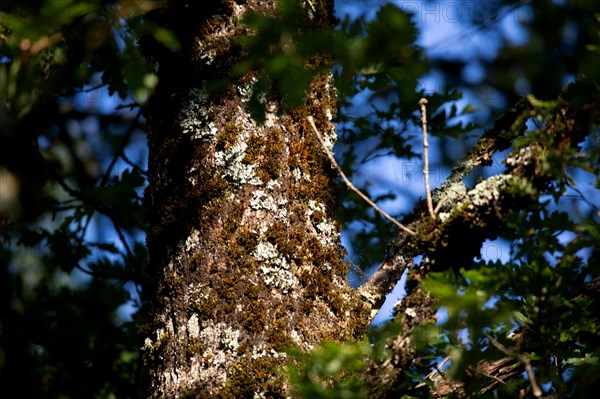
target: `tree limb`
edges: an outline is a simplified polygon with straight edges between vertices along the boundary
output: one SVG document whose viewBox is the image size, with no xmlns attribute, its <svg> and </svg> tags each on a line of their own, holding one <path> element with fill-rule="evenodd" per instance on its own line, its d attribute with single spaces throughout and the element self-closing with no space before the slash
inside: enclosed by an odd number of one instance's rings
<svg viewBox="0 0 600 399">
<path fill-rule="evenodd" d="M 450 175 L 442 185 L 433 192 L 433 201 L 437 203 L 435 212 L 441 209 L 448 211 L 448 207 L 442 206 L 446 203 L 450 204 L 450 208 L 466 196 L 466 188 L 461 180 L 467 175 L 478 165 L 491 165 L 492 157 L 497 151 L 502 151 L 508 148 L 515 137 L 522 135 L 526 128 L 525 122 L 531 115 L 533 105 L 528 97 L 521 97 L 514 106 L 499 117 L 492 128 L 485 131 L 480 139 L 464 158 L 456 163 Z M 401 231 L 396 238 L 388 247 L 385 258 L 377 270 L 359 290 L 362 297 L 372 308 L 371 316 L 375 316 L 385 300 L 385 296 L 391 291 L 404 272 L 412 266 L 412 259 L 421 253 L 407 243 L 412 240 L 410 236 Z M 412 212 L 407 215 L 403 220 L 410 230 L 415 231 L 420 230 L 420 224 L 423 214 L 424 203 L 421 201 L 415 205 Z"/>
<path fill-rule="evenodd" d="M 531 140 L 511 152 L 504 161 L 507 166 L 503 173 L 489 178 L 462 195 L 456 195 L 457 200 L 449 201 L 450 205 L 436 222 L 423 223 L 427 210 L 422 200 L 404 220 L 418 234 L 413 238 L 400 233 L 390 245 L 384 261 L 378 270 L 360 289 L 361 296 L 376 309 L 405 270 L 411 267 L 413 257 L 423 253 L 424 259 L 420 266 L 409 273 L 406 286 L 407 294 L 395 308 L 397 322 L 403 327 L 402 332 L 387 344 L 393 353 L 394 364 L 374 366 L 371 375 L 379 383 L 391 389 L 398 376 L 418 358 L 415 347 L 410 343 L 416 327 L 435 322 L 435 301 L 421 285 L 430 270 L 458 269 L 471 263 L 485 239 L 496 236 L 504 224 L 504 217 L 537 201 L 557 178 L 543 165 L 546 154 L 556 148 L 576 147 L 591 132 L 590 125 L 598 123 L 600 119 L 596 110 L 600 109 L 596 92 L 586 93 L 576 84 L 565 88 L 551 114 L 546 120 L 539 134 L 552 136 L 552 148 L 546 147 L 543 140 Z M 528 116 L 536 113 L 532 109 L 532 97 L 519 102 L 522 111 L 505 115 L 478 142 L 438 191 L 437 199 L 446 196 L 475 165 L 491 162 L 491 154 L 510 146 L 510 139 L 522 133 L 522 125 Z M 484 376 L 491 375 L 497 377 L 483 389 L 488 390 L 506 378 L 515 374 L 514 356 L 510 358 L 484 362 L 478 365 L 475 372 Z M 446 388 L 460 395 L 463 386 L 448 382 Z M 499 126 L 514 126 L 513 133 L 509 134 Z M 575 98 L 577 102 L 572 106 L 570 98 Z M 534 393 L 538 392 L 532 384 Z M 517 359 L 525 364 L 524 359 Z M 525 190 L 518 188 L 526 186 Z"/>
</svg>

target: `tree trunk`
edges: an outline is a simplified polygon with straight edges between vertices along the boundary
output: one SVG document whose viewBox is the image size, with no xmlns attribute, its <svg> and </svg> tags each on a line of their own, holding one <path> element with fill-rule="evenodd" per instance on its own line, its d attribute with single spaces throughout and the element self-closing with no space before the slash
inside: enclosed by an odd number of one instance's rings
<svg viewBox="0 0 600 399">
<path fill-rule="evenodd" d="M 177 2 L 158 12 L 156 18 L 176 32 L 182 45 L 181 57 L 161 58 L 159 50 L 153 53 L 160 63 L 160 84 L 146 112 L 149 123 L 149 185 L 144 196 L 149 210 L 150 227 L 147 238 L 150 257 L 145 294 L 144 361 L 148 376 L 147 387 L 150 397 L 283 397 L 293 395 L 281 374 L 285 348 L 293 345 L 307 350 L 324 341 L 340 341 L 358 337 L 369 321 L 356 292 L 349 288 L 345 277 L 348 271 L 339 237 L 339 225 L 334 218 L 336 204 L 333 192 L 335 175 L 305 119 L 311 114 L 331 141 L 336 136 L 330 119 L 335 110 L 334 90 L 328 75 L 319 76 L 313 83 L 303 107 L 281 115 L 279 99 L 265 95 L 266 121 L 262 126 L 253 121 L 247 106 L 256 77 L 251 71 L 216 95 L 208 92 L 205 83 L 222 77 L 240 58 L 240 51 L 234 44 L 237 37 L 246 33 L 240 19 L 250 11 L 274 16 L 277 0 L 237 2 L 225 0 L 184 4 Z M 316 14 L 305 4 L 306 24 L 322 25 L 331 23 L 332 2 L 319 0 Z"/>
</svg>

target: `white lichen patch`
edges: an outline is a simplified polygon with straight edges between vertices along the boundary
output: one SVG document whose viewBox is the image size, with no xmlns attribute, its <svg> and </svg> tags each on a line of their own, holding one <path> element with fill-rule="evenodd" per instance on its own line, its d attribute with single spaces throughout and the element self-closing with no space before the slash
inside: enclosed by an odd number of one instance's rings
<svg viewBox="0 0 600 399">
<path fill-rule="evenodd" d="M 166 331 L 163 329 L 161 328 L 156 331 L 156 341 L 161 341 L 166 335 Z M 167 327 L 170 327 L 172 330 L 172 323 Z"/>
<path fill-rule="evenodd" d="M 302 180 L 310 181 L 311 179 L 310 174 L 306 173 L 305 173 L 298 168 L 295 168 L 292 172 L 292 176 L 293 176 L 296 182 L 298 182 Z"/>
<path fill-rule="evenodd" d="M 200 299 L 206 299 L 210 296 L 209 295 L 205 290 L 206 283 L 205 285 L 190 283 L 188 286 L 188 291 L 189 297 L 191 297 L 197 300 Z"/>
<path fill-rule="evenodd" d="M 223 346 L 226 349 L 232 351 L 237 351 L 239 344 L 239 337 L 240 333 L 239 330 L 233 330 L 228 327 L 224 331 L 221 337 Z"/>
<path fill-rule="evenodd" d="M 442 223 L 444 223 L 450 217 L 450 213 L 448 212 L 439 212 L 438 215 L 439 218 Z"/>
<path fill-rule="evenodd" d="M 321 244 L 329 246 L 334 245 L 338 242 L 340 238 L 340 234 L 335 223 L 327 218 L 323 218 L 316 226 L 317 230 L 321 233 L 320 238 Z"/>
<path fill-rule="evenodd" d="M 256 77 L 252 77 L 249 82 L 243 85 L 237 87 L 238 94 L 240 95 L 241 99 L 241 101 L 245 103 L 249 101 L 253 93 L 255 85 L 257 81 Z"/>
<path fill-rule="evenodd" d="M 328 121 L 332 121 L 333 117 L 332 114 L 331 109 L 327 108 L 325 111 L 325 113 L 327 117 Z"/>
<path fill-rule="evenodd" d="M 205 46 L 204 42 L 200 39 L 196 39 L 196 51 L 198 54 L 199 59 L 205 63 L 206 65 L 210 65 L 213 63 L 215 56 L 216 53 L 214 49 L 209 49 Z"/>
<path fill-rule="evenodd" d="M 206 382 L 211 381 L 213 384 L 221 386 L 227 382 L 227 366 L 238 354 L 240 331 L 235 330 L 223 323 L 212 324 L 210 321 L 204 321 L 202 330 L 199 334 L 198 340 L 202 348 L 201 357 L 198 365 L 195 369 L 197 374 L 193 375 L 193 380 L 200 380 Z"/>
<path fill-rule="evenodd" d="M 194 229 L 191 233 L 186 239 L 185 246 L 185 251 L 189 253 L 190 252 L 197 248 L 200 243 L 200 235 L 199 231 Z"/>
<path fill-rule="evenodd" d="M 341 279 L 341 278 L 334 274 L 333 274 L 331 278 L 332 279 L 332 283 L 335 287 L 339 288 L 343 288 L 346 287 L 345 281 Z M 349 295 L 345 292 L 342 292 L 342 297 L 348 301 L 352 300 L 351 299 Z M 333 267 L 328 263 L 327 264 L 327 270 L 329 270 Z"/>
<path fill-rule="evenodd" d="M 264 123 L 265 127 L 270 128 L 275 127 L 279 127 L 285 130 L 285 126 L 281 124 L 281 119 L 278 117 L 275 105 L 270 107 L 267 107 L 268 112 L 265 115 L 265 121 Z"/>
<path fill-rule="evenodd" d="M 500 197 L 501 193 L 507 185 L 508 181 L 512 179 L 512 175 L 505 174 L 493 176 L 475 186 L 468 194 L 468 198 L 470 202 L 467 209 L 471 210 L 477 207 L 485 206 L 494 201 L 497 201 Z"/>
<path fill-rule="evenodd" d="M 198 168 L 194 166 L 189 169 L 188 176 L 188 180 L 192 186 L 195 186 L 197 183 L 197 179 L 195 175 L 198 170 Z"/>
<path fill-rule="evenodd" d="M 248 103 L 252 97 L 255 93 L 256 88 L 256 84 L 258 81 L 258 79 L 252 76 L 249 81 L 246 83 L 237 87 L 237 92 L 240 97 L 241 103 Z M 256 98 L 261 104 L 265 105 L 267 104 L 266 93 L 261 91 L 257 91 L 256 94 Z M 274 116 L 271 112 L 267 113 L 267 118 L 269 115 Z"/>
<path fill-rule="evenodd" d="M 228 358 L 237 355 L 237 350 L 240 345 L 239 340 L 240 334 L 240 330 L 234 330 L 224 323 L 220 323 L 212 325 L 211 322 L 202 322 L 204 329 L 200 332 L 199 339 L 203 349 L 202 356 L 204 362 L 212 368 L 217 368 L 225 366 Z"/>
<path fill-rule="evenodd" d="M 325 205 L 314 200 L 309 200 L 308 205 L 307 214 L 308 216 L 312 216 L 314 212 L 320 212 L 324 214 L 325 212 Z"/>
<path fill-rule="evenodd" d="M 280 257 L 280 255 L 277 249 L 274 245 L 269 242 L 260 242 L 257 246 L 256 250 L 253 254 L 254 258 L 259 261 L 270 261 L 276 259 Z M 282 260 L 285 261 L 285 259 Z"/>
<path fill-rule="evenodd" d="M 464 199 L 468 191 L 466 185 L 462 182 L 457 182 L 451 184 L 445 188 L 442 192 L 434 194 L 433 199 L 436 206 L 440 206 L 440 213 L 445 212 L 451 212 L 454 207 L 461 201 Z M 444 221 L 443 217 L 439 217 Z"/>
<path fill-rule="evenodd" d="M 195 139 L 211 138 L 215 136 L 218 130 L 213 122 L 209 118 L 209 107 L 207 106 L 208 96 L 204 87 L 199 87 L 189 89 L 189 99 L 183 106 L 179 115 L 181 119 L 180 125 L 184 134 L 192 134 Z"/>
<path fill-rule="evenodd" d="M 324 216 L 322 217 L 316 221 L 315 227 L 321 245 L 326 246 L 330 246 L 335 245 L 339 242 L 340 234 L 336 225 L 333 221 Z M 309 200 L 308 206 L 306 211 L 307 217 L 314 217 L 315 214 L 325 215 L 326 210 L 325 205 L 314 200 Z"/>
<path fill-rule="evenodd" d="M 278 359 L 280 358 L 285 359 L 287 356 L 287 354 L 283 352 L 278 352 L 273 349 L 267 350 L 265 346 L 263 344 L 252 347 L 251 357 L 253 360 L 265 357 L 267 356 L 271 358 Z"/>
<path fill-rule="evenodd" d="M 287 217 L 287 211 L 285 207 L 288 201 L 284 198 L 277 200 L 265 190 L 254 190 L 252 199 L 250 203 L 251 208 L 255 210 L 266 210 L 272 212 L 277 219 L 283 219 Z M 271 183 L 272 181 L 267 184 L 267 189 L 274 187 Z"/>
<path fill-rule="evenodd" d="M 337 141 L 337 134 L 334 127 L 332 126 L 331 130 L 326 130 L 323 135 L 323 140 L 328 149 L 333 153 L 333 149 Z"/>
<path fill-rule="evenodd" d="M 262 346 L 253 346 L 252 349 L 251 357 L 253 360 L 261 358 L 267 356 L 268 354 L 265 349 L 264 346 L 260 345 Z"/>
<path fill-rule="evenodd" d="M 181 384 L 180 383 L 184 381 L 184 377 L 183 375 L 181 376 L 172 369 L 169 369 L 162 374 L 162 380 L 164 384 L 168 387 L 177 387 Z"/>
<path fill-rule="evenodd" d="M 143 350 L 141 351 L 148 351 L 152 352 L 154 348 L 154 344 L 152 340 L 150 338 L 146 337 L 144 341 L 144 344 L 141 349 Z"/>
<path fill-rule="evenodd" d="M 188 319 L 187 325 L 187 329 L 188 335 L 191 338 L 198 338 L 200 333 L 200 328 L 198 316 L 195 314 Z"/>
<path fill-rule="evenodd" d="M 160 345 L 161 341 L 162 341 L 166 334 L 165 330 L 161 328 L 161 329 L 156 330 L 156 339 L 154 342 L 151 338 L 147 337 L 146 337 L 144 341 L 144 344 L 141 349 L 145 351 L 148 351 L 152 352 L 155 348 L 156 346 Z"/>
<path fill-rule="evenodd" d="M 236 352 L 239 346 L 239 342 L 240 330 L 234 330 L 224 323 L 220 323 L 213 325 L 208 322 L 204 322 L 203 330 L 199 334 L 200 341 L 203 347 L 207 348 L 204 354 L 210 351 L 229 352 L 231 353 Z"/>
<path fill-rule="evenodd" d="M 260 269 L 263 274 L 263 278 L 266 285 L 276 287 L 284 293 L 287 293 L 289 289 L 295 285 L 295 279 L 289 268 L 289 264 L 283 255 L 279 253 L 279 252 L 275 246 L 269 242 L 263 241 L 258 244 L 252 256 L 260 263 Z"/>
<path fill-rule="evenodd" d="M 303 343 L 301 338 L 297 331 L 294 328 L 290 333 L 290 337 L 297 345 L 301 345 Z"/>
<path fill-rule="evenodd" d="M 277 205 L 273 197 L 269 196 L 265 191 L 261 190 L 255 190 L 253 193 L 253 197 L 250 203 L 251 208 L 256 210 L 263 209 L 275 212 L 277 209 Z"/>
<path fill-rule="evenodd" d="M 235 184 L 239 186 L 243 184 L 261 185 L 262 181 L 256 175 L 254 171 L 257 165 L 244 162 L 246 155 L 247 143 L 241 138 L 232 146 L 224 149 L 225 150 L 215 152 L 215 165 L 223 169 L 222 177 L 228 178 Z"/>
<path fill-rule="evenodd" d="M 277 180 L 269 180 L 271 181 L 267 182 L 266 187 L 267 190 L 271 190 L 273 189 L 281 186 L 281 183 Z"/>
<path fill-rule="evenodd" d="M 535 147 L 537 146 L 531 145 L 530 146 L 521 148 L 517 151 L 513 151 L 504 161 L 507 166 L 511 167 L 515 167 L 519 165 L 528 165 L 532 158 L 532 153 Z"/>
<path fill-rule="evenodd" d="M 336 143 L 338 138 L 335 126 L 336 125 L 330 122 L 334 119 L 330 108 L 326 108 L 325 111 L 326 116 L 329 122 L 329 129 L 325 129 L 323 133 L 323 138 L 325 143 L 331 152 L 333 152 L 333 148 Z M 328 81 L 325 85 L 323 92 L 327 94 L 329 98 L 336 98 L 337 94 L 337 91 L 333 82 L 333 75 L 329 73 Z"/>
</svg>

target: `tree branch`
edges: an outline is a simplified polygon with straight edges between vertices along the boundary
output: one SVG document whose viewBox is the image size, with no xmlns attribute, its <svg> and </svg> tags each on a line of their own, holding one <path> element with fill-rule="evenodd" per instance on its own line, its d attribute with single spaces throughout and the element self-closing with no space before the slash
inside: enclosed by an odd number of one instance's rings
<svg viewBox="0 0 600 399">
<path fill-rule="evenodd" d="M 427 136 L 427 125 L 426 106 L 427 102 L 428 102 L 426 98 L 422 98 L 419 100 L 420 110 L 422 115 L 421 119 L 423 138 L 423 158 L 424 162 L 423 171 L 425 183 L 425 187 L 426 197 L 429 213 L 432 219 L 436 219 L 436 215 L 433 207 L 431 194 L 429 180 L 429 165 L 428 150 L 429 146 Z"/>
<path fill-rule="evenodd" d="M 338 172 L 349 189 L 354 192 L 374 209 L 402 230 L 411 235 L 415 235 L 414 231 L 405 226 L 397 221 L 380 208 L 358 189 L 353 184 L 346 176 L 325 143 L 315 124 L 312 116 L 308 116 L 307 119 L 324 151 L 330 160 L 332 164 Z"/>
<path fill-rule="evenodd" d="M 510 351 L 499 342 L 489 335 L 486 334 L 486 336 L 490 341 L 491 344 L 499 350 L 509 356 L 515 358 L 520 362 L 524 364 L 528 377 L 529 381 L 531 385 L 534 396 L 541 397 L 542 393 L 541 389 L 537 383 L 535 376 L 533 372 L 531 364 L 528 358 L 524 355 L 519 353 L 515 353 Z"/>
<path fill-rule="evenodd" d="M 533 105 L 528 97 L 521 97 L 514 106 L 499 117 L 492 128 L 486 130 L 482 136 L 471 150 L 459 161 L 455 165 L 446 181 L 434 191 L 432 200 L 436 202 L 435 213 L 442 209 L 449 210 L 466 196 L 467 189 L 461 180 L 479 165 L 491 165 L 492 156 L 498 151 L 502 151 L 508 148 L 514 138 L 522 134 L 526 130 L 525 121 L 531 116 Z M 390 293 L 404 272 L 412 266 L 412 259 L 421 253 L 409 243 L 412 237 L 401 231 L 388 247 L 385 259 L 368 281 L 361 286 L 359 290 L 364 301 L 370 304 L 372 317 L 374 317 L 385 300 L 385 296 Z M 422 201 L 415 205 L 412 212 L 405 216 L 403 221 L 411 231 L 419 231 L 424 205 Z"/>
<path fill-rule="evenodd" d="M 409 345 L 415 326 L 435 322 L 435 300 L 423 288 L 421 284 L 429 270 L 441 270 L 454 269 L 468 265 L 478 253 L 484 240 L 497 235 L 504 223 L 506 216 L 535 202 L 545 193 L 553 181 L 560 178 L 550 172 L 543 164 L 549 151 L 559 148 L 577 147 L 591 131 L 590 124 L 598 125 L 600 119 L 596 111 L 599 107 L 597 92 L 574 89 L 575 84 L 567 86 L 557 101 L 557 105 L 546 119 L 538 134 L 548 136 L 548 140 L 531 140 L 510 153 L 505 160 L 507 167 L 504 173 L 488 178 L 463 195 L 459 201 L 451 201 L 447 212 L 439 219 L 441 223 L 424 223 L 419 220 L 427 213 L 422 200 L 405 219 L 410 218 L 409 226 L 417 232 L 417 237 L 408 237 L 402 234 L 390 244 L 384 263 L 368 282 L 360 288 L 360 293 L 372 303 L 379 303 L 387 293 L 386 289 L 398 280 L 401 275 L 412 263 L 412 258 L 420 253 L 425 256 L 420 268 L 412 270 L 407 279 L 407 294 L 395 308 L 397 321 L 403 328 L 402 333 L 393 339 L 389 346 L 393 352 L 397 370 L 385 369 L 383 379 L 389 384 L 393 384 L 396 377 L 418 357 L 413 346 Z M 531 111 L 534 98 L 519 101 L 522 112 L 510 113 L 510 117 L 506 116 L 481 138 L 476 147 L 470 151 L 460 167 L 454 169 L 450 179 L 463 178 L 475 164 L 491 163 L 491 154 L 510 145 L 509 137 L 515 138 L 520 133 L 519 129 L 529 115 L 535 115 L 535 110 Z M 481 375 L 494 374 L 485 370 L 500 370 L 494 362 L 486 361 L 477 367 Z M 438 193 L 443 195 L 445 191 L 461 182 L 456 181 L 446 181 Z M 462 385 L 451 384 L 447 386 L 456 392 L 463 389 Z M 512 134 L 499 127 L 509 125 L 514 126 Z M 512 366 L 505 371 L 511 375 L 516 372 Z M 495 380 L 485 390 L 499 382 Z M 380 367 L 374 374 L 383 372 Z M 570 98 L 574 99 L 574 106 L 570 102 Z M 518 359 L 526 365 L 525 359 Z M 527 190 L 519 190 L 522 185 Z"/>
</svg>

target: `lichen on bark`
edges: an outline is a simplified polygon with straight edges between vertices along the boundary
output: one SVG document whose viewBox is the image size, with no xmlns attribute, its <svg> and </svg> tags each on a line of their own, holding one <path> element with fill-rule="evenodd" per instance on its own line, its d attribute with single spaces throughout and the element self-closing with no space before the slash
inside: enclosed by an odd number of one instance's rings
<svg viewBox="0 0 600 399">
<path fill-rule="evenodd" d="M 151 397 L 286 397 L 293 394 L 280 371 L 287 359 L 283 350 L 291 345 L 307 350 L 327 340 L 336 341 L 357 338 L 368 322 L 357 296 L 344 279 L 348 270 L 339 238 L 339 224 L 333 222 L 336 203 L 333 190 L 335 176 L 304 118 L 310 114 L 330 132 L 335 101 L 328 74 L 319 75 L 312 84 L 304 105 L 286 114 L 280 113 L 280 101 L 272 95 L 264 99 L 267 111 L 265 124 L 256 124 L 247 108 L 254 72 L 249 72 L 218 93 L 205 92 L 206 79 L 221 77 L 237 60 L 234 38 L 245 33 L 241 19 L 248 11 L 276 14 L 276 1 L 248 1 L 242 5 L 222 0 L 219 7 L 199 14 L 197 20 L 183 19 L 189 25 L 176 27 L 185 57 L 177 60 L 188 74 L 172 74 L 178 68 L 169 60 L 161 61 L 161 82 L 147 110 L 150 127 L 150 174 L 146 197 L 150 212 L 149 251 L 150 255 L 148 297 L 155 298 L 145 305 L 144 339 L 144 362 L 150 376 L 147 386 Z M 176 3 L 159 14 L 163 21 L 174 20 L 183 10 Z"/>
</svg>

